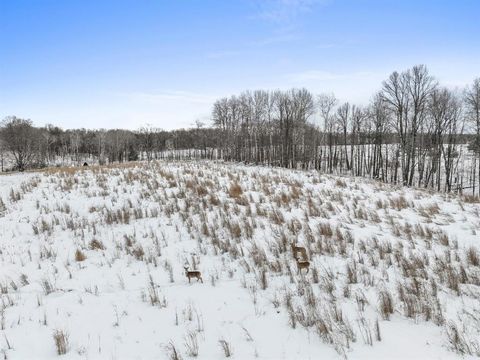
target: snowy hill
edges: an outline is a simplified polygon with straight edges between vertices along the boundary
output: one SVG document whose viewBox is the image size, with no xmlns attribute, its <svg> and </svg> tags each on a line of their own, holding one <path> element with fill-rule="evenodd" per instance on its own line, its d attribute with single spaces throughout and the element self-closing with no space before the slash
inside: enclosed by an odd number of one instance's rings
<svg viewBox="0 0 480 360">
<path fill-rule="evenodd" d="M 162 162 L 147 164 L 128 164 L 119 167 L 55 169 L 44 172 L 0 176 L 0 196 L 6 208 L 0 215 L 1 348 L 6 359 L 48 359 L 60 356 L 66 359 L 200 359 L 330 359 L 408 358 L 437 359 L 480 356 L 480 205 L 458 197 L 384 185 L 362 179 L 325 176 L 317 173 L 216 163 Z M 305 248 L 310 266 L 299 273 L 290 243 Z M 184 267 L 201 272 L 203 282 L 186 277 Z"/>
</svg>

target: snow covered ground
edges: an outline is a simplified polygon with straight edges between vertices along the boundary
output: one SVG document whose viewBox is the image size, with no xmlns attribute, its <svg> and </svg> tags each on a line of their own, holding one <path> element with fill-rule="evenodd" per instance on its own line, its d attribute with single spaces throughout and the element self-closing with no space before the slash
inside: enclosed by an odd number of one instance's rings
<svg viewBox="0 0 480 360">
<path fill-rule="evenodd" d="M 480 356 L 480 206 L 457 197 L 383 185 L 363 179 L 324 176 L 317 173 L 206 162 L 157 162 L 149 164 L 129 164 L 118 167 L 59 169 L 44 172 L 0 176 L 0 197 L 6 210 L 0 212 L 0 348 L 6 359 L 173 359 L 177 358 L 222 359 L 327 359 L 445 359 Z M 293 241 L 306 248 L 310 263 L 309 272 L 298 273 L 290 245 Z M 185 276 L 184 265 L 202 272 L 203 283 Z"/>
</svg>

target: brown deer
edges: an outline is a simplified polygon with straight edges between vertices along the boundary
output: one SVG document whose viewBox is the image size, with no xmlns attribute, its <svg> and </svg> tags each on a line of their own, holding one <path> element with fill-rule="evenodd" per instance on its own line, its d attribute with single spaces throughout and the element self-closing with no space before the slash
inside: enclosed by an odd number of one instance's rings
<svg viewBox="0 0 480 360">
<path fill-rule="evenodd" d="M 195 278 L 202 283 L 203 283 L 203 278 L 202 280 L 201 272 L 197 270 L 189 271 L 187 266 L 184 267 L 185 271 L 185 275 L 187 276 L 190 284 L 191 278 Z"/>
<path fill-rule="evenodd" d="M 308 275 L 309 269 L 310 262 L 305 260 L 304 261 L 300 261 L 297 259 L 296 259 L 298 271 L 298 274 L 301 274 L 301 270 L 305 268 L 308 270 L 306 272 Z"/>
<path fill-rule="evenodd" d="M 298 253 L 300 253 L 302 257 L 303 260 L 308 260 L 307 253 L 305 248 L 300 246 L 296 246 L 292 241 L 291 246 L 292 251 L 294 259 L 297 260 L 298 260 Z"/>
</svg>

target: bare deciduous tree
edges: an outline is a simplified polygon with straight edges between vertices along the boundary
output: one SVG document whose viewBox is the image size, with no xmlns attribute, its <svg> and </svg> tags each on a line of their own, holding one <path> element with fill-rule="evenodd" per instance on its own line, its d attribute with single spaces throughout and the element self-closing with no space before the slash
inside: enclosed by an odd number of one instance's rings
<svg viewBox="0 0 480 360">
<path fill-rule="evenodd" d="M 14 156 L 17 169 L 22 171 L 32 163 L 36 154 L 38 142 L 37 133 L 37 129 L 32 126 L 32 122 L 29 120 L 21 119 L 13 116 L 11 117 L 7 117 L 2 123 L 1 138 L 6 149 Z"/>
</svg>

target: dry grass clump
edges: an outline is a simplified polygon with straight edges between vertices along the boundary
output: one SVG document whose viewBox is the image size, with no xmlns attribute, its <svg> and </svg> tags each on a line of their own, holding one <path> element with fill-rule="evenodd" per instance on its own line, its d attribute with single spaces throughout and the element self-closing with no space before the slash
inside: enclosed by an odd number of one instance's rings
<svg viewBox="0 0 480 360">
<path fill-rule="evenodd" d="M 476 267 L 480 266 L 480 256 L 478 251 L 476 247 L 470 246 L 466 251 L 466 259 L 468 264 Z"/>
<path fill-rule="evenodd" d="M 143 248 L 142 245 L 138 244 L 137 244 L 131 249 L 131 253 L 136 259 L 140 261 L 143 260 L 145 253 Z"/>
<path fill-rule="evenodd" d="M 333 302 L 326 302 L 320 301 L 312 287 L 308 282 L 298 282 L 297 289 L 293 292 L 285 291 L 283 302 L 286 308 L 288 314 L 290 327 L 294 328 L 299 324 L 307 329 L 312 329 L 319 337 L 322 341 L 333 346 L 338 353 L 342 355 L 346 355 L 346 351 L 350 348 L 350 343 L 356 341 L 356 335 L 351 326 L 350 322 L 342 311 L 340 307 Z M 296 293 L 298 296 L 293 295 Z"/>
<path fill-rule="evenodd" d="M 478 342 L 474 341 L 469 341 L 466 336 L 463 329 L 458 329 L 457 325 L 453 321 L 446 325 L 446 333 L 449 344 L 452 350 L 459 354 L 464 355 L 471 355 L 479 357 L 480 355 L 480 347 Z"/>
<path fill-rule="evenodd" d="M 320 222 L 317 228 L 318 230 L 318 234 L 325 237 L 330 238 L 333 236 L 333 230 L 329 222 L 323 222 L 321 224 Z"/>
<path fill-rule="evenodd" d="M 53 336 L 54 341 L 56 349 L 58 355 L 62 355 L 66 354 L 69 348 L 69 337 L 68 333 L 63 330 L 58 330 L 58 329 L 54 331 Z"/>
<path fill-rule="evenodd" d="M 183 357 L 182 357 L 180 352 L 172 341 L 170 341 L 165 348 L 166 353 L 169 360 L 183 360 Z"/>
<path fill-rule="evenodd" d="M 218 206 L 220 205 L 220 201 L 218 197 L 214 194 L 210 194 L 209 199 L 210 204 L 213 206 Z"/>
<path fill-rule="evenodd" d="M 92 239 L 89 244 L 89 248 L 92 250 L 104 250 L 105 248 L 104 244 L 99 240 L 95 239 Z"/>
<path fill-rule="evenodd" d="M 480 198 L 479 196 L 467 195 L 463 195 L 462 197 L 462 201 L 466 203 L 475 204 L 480 202 Z"/>
<path fill-rule="evenodd" d="M 208 195 L 208 189 L 205 187 L 201 185 L 199 185 L 196 187 L 196 191 L 197 195 L 201 197 L 204 196 Z"/>
<path fill-rule="evenodd" d="M 336 187 L 345 188 L 347 187 L 347 183 L 342 179 L 338 179 L 335 181 L 335 185 Z"/>
<path fill-rule="evenodd" d="M 185 341 L 184 343 L 186 352 L 188 356 L 193 357 L 197 357 L 199 353 L 199 346 L 197 336 L 197 332 L 195 331 L 189 331 L 185 337 Z"/>
<path fill-rule="evenodd" d="M 88 257 L 80 250 L 82 249 L 77 249 L 75 252 L 75 261 L 79 262 L 83 262 Z"/>
<path fill-rule="evenodd" d="M 236 239 L 240 238 L 242 234 L 242 229 L 239 223 L 230 223 L 229 226 L 229 230 L 232 237 Z"/>
<path fill-rule="evenodd" d="M 390 315 L 393 314 L 394 310 L 393 300 L 392 296 L 388 290 L 381 290 L 379 294 L 379 311 L 381 315 L 384 320 L 388 320 L 390 319 Z"/>
<path fill-rule="evenodd" d="M 236 182 L 235 182 L 231 184 L 228 190 L 228 193 L 230 197 L 235 199 L 240 198 L 240 196 L 244 193 L 240 184 Z"/>
<path fill-rule="evenodd" d="M 0 196 L 0 217 L 4 216 L 5 213 L 7 209 L 6 205 Z"/>
<path fill-rule="evenodd" d="M 436 202 L 422 207 L 419 207 L 418 211 L 420 215 L 425 217 L 428 218 L 429 218 L 440 213 L 440 208 Z"/>
<path fill-rule="evenodd" d="M 220 338 L 222 339 L 219 339 L 219 344 L 225 357 L 228 358 L 232 356 L 233 354 L 232 348 L 230 343 L 226 340 L 224 338 Z"/>
<path fill-rule="evenodd" d="M 398 211 L 412 207 L 412 206 L 407 200 L 404 195 L 400 195 L 390 199 L 390 207 Z"/>
</svg>

